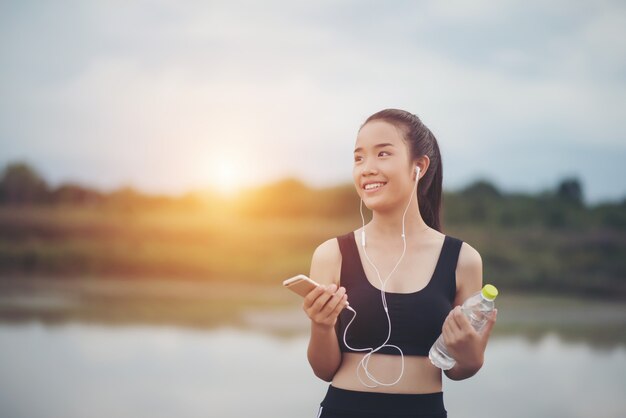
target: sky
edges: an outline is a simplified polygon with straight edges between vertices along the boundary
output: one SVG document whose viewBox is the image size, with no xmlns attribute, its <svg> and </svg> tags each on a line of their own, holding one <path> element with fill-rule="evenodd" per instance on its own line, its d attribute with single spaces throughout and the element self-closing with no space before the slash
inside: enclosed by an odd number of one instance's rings
<svg viewBox="0 0 626 418">
<path fill-rule="evenodd" d="M 503 191 L 532 193 L 556 187 L 564 178 L 579 178 L 587 203 L 626 198 L 626 1 L 505 0 L 433 1 L 279 1 L 275 0 L 181 1 L 65 1 L 45 2 L 0 0 L 0 166 L 20 160 L 31 164 L 51 185 L 72 182 L 110 190 L 129 185 L 151 193 L 177 194 L 196 189 L 216 188 L 226 193 L 292 176 L 318 188 L 352 181 L 353 151 L 358 128 L 368 116 L 384 108 L 401 108 L 417 114 L 437 137 L 443 158 L 444 190 L 457 190 L 479 179 L 489 180 Z"/>
</svg>

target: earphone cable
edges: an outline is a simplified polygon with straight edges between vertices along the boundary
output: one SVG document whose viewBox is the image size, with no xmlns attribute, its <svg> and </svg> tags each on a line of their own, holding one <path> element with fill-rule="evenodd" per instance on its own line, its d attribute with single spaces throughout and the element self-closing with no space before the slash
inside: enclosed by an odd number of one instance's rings
<svg viewBox="0 0 626 418">
<path fill-rule="evenodd" d="M 387 344 L 390 340 L 392 328 L 390 316 L 386 299 L 385 292 L 386 283 L 397 268 L 405 255 L 406 251 L 405 217 L 411 202 L 414 194 L 416 195 L 417 184 L 419 179 L 419 170 L 416 170 L 415 188 L 412 192 L 408 203 L 403 213 L 402 226 L 403 252 L 397 263 L 384 281 L 381 278 L 380 273 L 368 255 L 364 244 L 363 246 L 364 254 L 369 263 L 374 269 L 381 284 L 381 297 L 384 310 L 386 314 L 388 325 L 388 335 L 384 342 L 376 348 L 366 348 L 356 349 L 349 346 L 346 339 L 347 330 L 355 319 L 357 314 L 355 310 L 351 309 L 354 315 L 345 328 L 343 337 L 344 343 L 348 348 L 354 351 L 369 351 L 361 360 L 357 366 L 357 376 L 363 385 L 370 388 L 374 388 L 379 385 L 384 386 L 390 386 L 394 385 L 402 378 L 404 370 L 404 355 L 400 347 L 392 344 Z M 400 352 L 401 358 L 401 369 L 399 377 L 393 383 L 384 383 L 375 378 L 368 368 L 370 356 L 384 347 L 391 347 L 395 348 Z M 363 200 L 361 198 L 360 211 L 362 219 L 362 243 L 365 244 L 365 221 L 362 208 L 363 204 Z M 362 367 L 366 375 L 370 380 L 376 383 L 376 385 L 370 385 L 366 383 L 361 379 L 360 370 Z"/>
</svg>

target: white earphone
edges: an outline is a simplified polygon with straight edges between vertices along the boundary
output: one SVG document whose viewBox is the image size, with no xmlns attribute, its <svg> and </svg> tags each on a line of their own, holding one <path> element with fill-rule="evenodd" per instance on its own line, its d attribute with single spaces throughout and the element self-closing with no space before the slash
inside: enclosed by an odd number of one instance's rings
<svg viewBox="0 0 626 418">
<path fill-rule="evenodd" d="M 376 272 L 381 285 L 381 294 L 383 306 L 388 320 L 388 334 L 386 340 L 378 348 L 354 348 L 349 346 L 346 340 L 347 330 L 357 316 L 356 311 L 349 306 L 347 308 L 355 314 L 347 325 L 344 331 L 343 339 L 345 346 L 354 351 L 369 351 L 362 359 L 357 367 L 357 377 L 364 386 L 372 388 L 379 386 L 393 386 L 402 378 L 404 369 L 404 357 L 401 348 L 395 345 L 387 344 L 391 336 L 391 331 L 392 327 L 385 295 L 385 285 L 400 263 L 404 256 L 406 251 L 406 241 L 404 220 L 414 194 L 416 194 L 417 183 L 419 181 L 420 167 L 416 165 L 415 170 L 416 175 L 415 182 L 415 188 L 412 192 L 407 206 L 403 214 L 402 225 L 402 232 L 401 236 L 404 244 L 402 255 L 383 283 L 379 271 L 369 258 L 366 251 L 365 228 L 365 222 L 362 209 L 363 203 L 361 198 L 360 211 L 363 223 L 361 233 L 361 242 L 365 256 Z M 372 354 L 384 347 L 391 347 L 395 348 L 400 352 L 401 358 L 401 371 L 399 376 L 393 383 L 387 383 L 381 382 L 374 377 L 368 369 L 368 364 Z M 361 379 L 360 370 L 362 367 L 367 377 L 372 381 L 376 383 L 375 385 L 370 385 L 366 383 Z"/>
</svg>

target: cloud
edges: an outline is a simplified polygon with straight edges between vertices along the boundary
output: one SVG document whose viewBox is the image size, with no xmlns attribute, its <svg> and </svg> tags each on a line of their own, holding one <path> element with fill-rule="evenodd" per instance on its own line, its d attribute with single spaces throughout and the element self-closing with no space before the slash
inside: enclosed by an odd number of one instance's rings
<svg viewBox="0 0 626 418">
<path fill-rule="evenodd" d="M 583 161 L 593 142 L 593 155 L 623 155 L 626 142 L 621 127 L 626 107 L 625 72 L 626 8 L 618 2 L 547 3 L 514 1 L 497 2 L 341 2 L 289 3 L 279 2 L 155 2 L 34 4 L 27 2 L 3 5 L 0 15 L 0 51 L 3 65 L 0 69 L 0 160 L 29 157 L 57 182 L 70 176 L 109 186 L 128 181 L 150 190 L 176 191 L 211 182 L 211 166 L 226 158 L 241 168 L 241 181 L 255 184 L 286 175 L 296 175 L 318 186 L 351 179 L 351 153 L 358 127 L 369 114 L 386 107 L 402 107 L 418 114 L 437 135 L 444 155 L 447 179 L 454 185 L 470 179 L 471 173 L 485 173 L 511 187 L 525 184 L 531 187 L 569 170 L 588 179 L 591 196 L 624 196 L 626 184 L 608 189 L 601 178 L 561 159 L 564 149 L 571 160 Z M 521 176 L 515 158 L 535 153 L 538 143 L 553 167 Z M 501 153 L 497 165 L 485 157 L 500 149 L 519 149 L 519 153 Z M 623 168 L 611 173 L 626 178 Z M 474 155 L 468 162 L 457 156 Z"/>
</svg>

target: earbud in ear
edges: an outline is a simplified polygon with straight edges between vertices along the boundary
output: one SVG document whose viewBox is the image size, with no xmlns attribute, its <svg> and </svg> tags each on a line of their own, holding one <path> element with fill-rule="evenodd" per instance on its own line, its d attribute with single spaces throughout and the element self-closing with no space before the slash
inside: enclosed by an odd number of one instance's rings
<svg viewBox="0 0 626 418">
<path fill-rule="evenodd" d="M 418 166 L 416 166 L 415 169 L 416 175 L 419 175 L 420 171 L 420 167 Z"/>
</svg>

